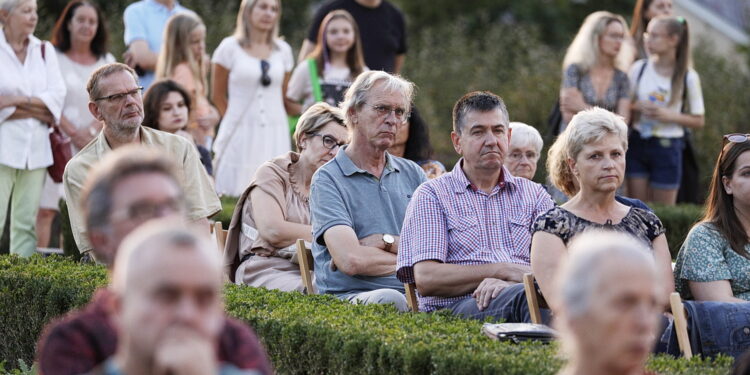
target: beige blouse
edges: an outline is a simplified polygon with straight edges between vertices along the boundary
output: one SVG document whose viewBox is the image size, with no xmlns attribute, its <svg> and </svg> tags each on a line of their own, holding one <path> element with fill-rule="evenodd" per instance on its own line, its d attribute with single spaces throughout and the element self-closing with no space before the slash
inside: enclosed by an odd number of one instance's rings
<svg viewBox="0 0 750 375">
<path fill-rule="evenodd" d="M 258 169 L 253 179 L 238 201 L 230 225 L 225 254 L 225 266 L 232 280 L 241 258 L 257 249 L 265 249 L 276 253 L 276 256 L 287 257 L 278 253 L 279 249 L 274 247 L 258 235 L 253 215 L 252 203 L 249 196 L 253 189 L 258 188 L 272 197 L 279 206 L 286 221 L 303 224 L 310 225 L 310 213 L 308 197 L 296 190 L 290 171 L 299 159 L 299 153 L 289 152 L 263 163 Z"/>
</svg>

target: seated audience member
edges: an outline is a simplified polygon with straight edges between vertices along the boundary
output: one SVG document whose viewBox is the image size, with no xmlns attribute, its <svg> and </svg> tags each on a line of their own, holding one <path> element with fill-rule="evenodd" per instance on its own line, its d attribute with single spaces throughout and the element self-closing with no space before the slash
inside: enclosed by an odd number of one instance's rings
<svg viewBox="0 0 750 375">
<path fill-rule="evenodd" d="M 304 287 L 296 260 L 296 239 L 312 242 L 310 219 L 309 194 L 312 177 L 317 169 L 334 158 L 339 147 L 348 141 L 348 133 L 340 110 L 325 103 L 315 103 L 300 118 L 294 137 L 299 152 L 288 152 L 265 163 L 257 170 L 253 180 L 237 202 L 230 225 L 224 259 L 230 279 L 238 284 L 288 291 L 303 291 Z"/>
<path fill-rule="evenodd" d="M 564 375 L 593 374 L 625 375 L 646 374 L 644 367 L 658 334 L 659 322 L 664 301 L 662 291 L 662 272 L 658 268 L 644 243 L 627 234 L 608 231 L 593 231 L 577 237 L 571 244 L 569 258 L 562 266 L 555 283 L 559 300 L 559 308 L 555 324 L 561 333 L 562 347 L 568 359 L 568 364 L 557 374 Z"/>
<path fill-rule="evenodd" d="M 143 125 L 152 128 L 181 136 L 195 144 L 197 150 L 200 156 L 200 160 L 209 175 L 212 175 L 213 170 L 211 156 L 209 150 L 195 142 L 193 135 L 187 130 L 191 110 L 193 103 L 191 97 L 183 86 L 172 80 L 158 80 L 151 85 L 144 96 L 144 114 Z"/>
<path fill-rule="evenodd" d="M 66 167 L 63 182 L 72 231 L 79 250 L 83 253 L 89 252 L 92 247 L 87 236 L 83 216 L 80 210 L 80 194 L 89 169 L 106 154 L 126 144 L 138 143 L 159 148 L 178 161 L 178 178 L 185 196 L 188 219 L 204 224 L 203 228 L 208 228 L 207 218 L 221 211 L 221 205 L 210 178 L 201 164 L 199 155 L 194 145 L 182 137 L 142 126 L 143 118 L 142 87 L 139 87 L 135 71 L 123 64 L 114 63 L 102 66 L 92 74 L 87 85 L 89 97 L 89 109 L 96 119 L 103 122 L 103 128 L 96 138 L 71 159 Z"/>
<path fill-rule="evenodd" d="M 179 184 L 177 165 L 162 151 L 141 146 L 129 145 L 109 153 L 90 172 L 82 193 L 82 210 L 95 256 L 111 270 L 117 250 L 123 238 L 134 229 L 150 219 L 168 216 L 185 216 L 185 199 Z M 39 373 L 43 375 L 70 375 L 86 373 L 115 353 L 118 335 L 113 325 L 110 308 L 112 296 L 109 288 L 103 288 L 96 291 L 89 304 L 46 327 L 37 347 L 37 360 L 39 364 Z M 254 334 L 242 323 L 227 318 L 217 348 L 219 360 L 229 362 L 241 368 L 255 368 L 269 374 L 271 370 Z"/>
<path fill-rule="evenodd" d="M 428 126 L 413 105 L 408 120 L 408 125 L 401 127 L 396 135 L 396 139 L 394 143 L 388 150 L 389 154 L 411 160 L 418 164 L 424 171 L 428 179 L 432 179 L 440 176 L 446 172 L 446 168 L 440 161 L 431 159 L 433 151 L 429 136 Z"/>
<path fill-rule="evenodd" d="M 675 269 L 675 284 L 683 298 L 704 301 L 743 302 L 750 301 L 750 147 L 749 134 L 729 134 L 724 137 L 724 145 L 717 160 L 713 175 L 704 218 L 692 228 L 678 254 Z"/>
<path fill-rule="evenodd" d="M 543 140 L 537 129 L 524 123 L 518 122 L 510 122 L 509 126 L 511 133 L 508 154 L 505 159 L 504 165 L 513 176 L 518 177 L 522 177 L 532 181 L 537 169 L 537 163 L 541 154 L 543 144 Z"/>
<path fill-rule="evenodd" d="M 398 130 L 406 123 L 412 100 L 413 83 L 381 71 L 370 71 L 360 74 L 347 92 L 341 105 L 345 122 L 351 133 L 351 143 L 340 148 L 333 160 L 320 168 L 312 178 L 310 201 L 316 286 L 320 293 L 335 295 L 339 298 L 353 302 L 394 304 L 400 312 L 408 309 L 402 284 L 395 276 L 397 254 L 399 250 L 399 235 L 407 205 L 414 191 L 426 178 L 421 168 L 411 161 L 390 155 L 386 150 L 393 145 Z"/>
<path fill-rule="evenodd" d="M 503 165 L 509 142 L 508 113 L 502 98 L 489 92 L 472 92 L 459 99 L 453 109 L 453 130 L 451 137 L 455 149 L 462 157 L 451 172 L 424 184 L 416 191 L 408 207 L 402 230 L 401 249 L 398 254 L 398 278 L 406 283 L 416 282 L 421 312 L 446 308 L 455 314 L 470 318 L 483 319 L 487 317 L 499 318 L 515 322 L 528 320 L 528 309 L 523 310 L 525 299 L 521 282 L 523 274 L 529 272 L 531 228 L 535 218 L 555 205 L 542 186 L 523 178 L 513 176 Z"/>
<path fill-rule="evenodd" d="M 551 161 L 549 172 L 553 182 L 560 189 L 569 193 L 572 180 L 577 180 L 580 188 L 564 205 L 553 208 L 536 220 L 531 249 L 531 264 L 534 275 L 549 306 L 555 311 L 560 299 L 553 287 L 553 280 L 561 260 L 566 256 L 566 248 L 570 240 L 579 233 L 592 228 L 602 228 L 629 233 L 642 241 L 652 249 L 662 280 L 663 295 L 668 296 L 673 290 L 671 259 L 664 228 L 658 217 L 651 212 L 619 203 L 615 198 L 617 188 L 622 184 L 625 166 L 625 154 L 628 144 L 627 127 L 622 118 L 606 110 L 597 107 L 577 113 L 555 143 L 561 142 L 563 147 L 557 155 L 561 160 Z"/>
<path fill-rule="evenodd" d="M 216 348 L 222 340 L 222 327 L 227 319 L 223 313 L 221 260 L 207 236 L 201 236 L 179 220 L 164 219 L 145 224 L 128 235 L 120 247 L 112 275 L 111 297 L 112 301 L 112 322 L 119 335 L 116 352 L 90 373 L 111 375 L 128 374 L 156 375 L 163 374 L 185 375 L 194 374 L 260 374 L 257 370 L 243 371 L 217 357 Z"/>
</svg>

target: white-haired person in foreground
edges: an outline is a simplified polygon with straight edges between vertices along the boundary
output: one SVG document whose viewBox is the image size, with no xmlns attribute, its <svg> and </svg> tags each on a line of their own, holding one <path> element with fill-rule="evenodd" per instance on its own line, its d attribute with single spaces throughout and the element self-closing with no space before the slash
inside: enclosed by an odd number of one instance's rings
<svg viewBox="0 0 750 375">
<path fill-rule="evenodd" d="M 597 230 L 579 235 L 570 245 L 569 255 L 558 273 L 556 285 L 559 297 L 556 324 L 561 334 L 562 348 L 568 358 L 568 364 L 558 373 L 565 375 L 584 375 L 593 374 L 626 375 L 646 374 L 644 366 L 656 340 L 662 308 L 664 302 L 659 271 L 648 247 L 642 242 L 630 235 L 620 232 Z"/>
<path fill-rule="evenodd" d="M 514 177 L 521 177 L 532 180 L 536 172 L 539 159 L 543 146 L 543 140 L 538 130 L 531 126 L 521 122 L 510 122 L 509 127 L 512 133 L 510 139 L 509 152 L 505 159 L 504 165 Z"/>
</svg>

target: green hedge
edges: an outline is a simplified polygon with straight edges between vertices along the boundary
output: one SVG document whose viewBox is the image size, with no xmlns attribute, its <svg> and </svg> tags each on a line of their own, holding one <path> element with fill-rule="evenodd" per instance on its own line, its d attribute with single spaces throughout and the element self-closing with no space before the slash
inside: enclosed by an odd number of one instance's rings
<svg viewBox="0 0 750 375">
<path fill-rule="evenodd" d="M 372 306 L 351 305 L 328 296 L 312 296 L 228 285 L 225 291 L 227 314 L 243 320 L 253 326 L 265 345 L 278 372 L 286 374 L 341 374 L 356 373 L 379 374 L 420 374 L 424 373 L 447 374 L 554 374 L 563 362 L 556 354 L 558 345 L 527 344 L 515 345 L 493 341 L 480 334 L 481 322 L 460 319 L 446 314 L 399 313 L 389 306 Z M 20 359 L 29 364 L 33 358 L 34 344 L 44 323 L 85 302 L 96 287 L 106 284 L 106 276 L 103 267 L 78 264 L 60 257 L 22 259 L 3 255 L 0 259 L 0 302 L 0 362 L 15 363 Z M 661 374 L 726 374 L 732 365 L 731 359 L 724 357 L 713 360 L 694 359 L 690 361 L 657 355 L 649 361 L 648 368 Z"/>
</svg>

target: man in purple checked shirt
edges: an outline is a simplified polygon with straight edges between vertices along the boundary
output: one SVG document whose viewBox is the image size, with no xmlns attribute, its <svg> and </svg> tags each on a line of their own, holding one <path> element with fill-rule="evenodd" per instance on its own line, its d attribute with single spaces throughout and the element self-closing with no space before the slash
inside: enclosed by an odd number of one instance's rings
<svg viewBox="0 0 750 375">
<path fill-rule="evenodd" d="M 531 228 L 535 218 L 553 207 L 553 202 L 542 186 L 527 179 L 514 177 L 503 165 L 511 135 L 508 112 L 501 97 L 489 92 L 472 92 L 459 99 L 453 110 L 453 130 L 451 137 L 455 149 L 462 157 L 451 172 L 421 185 L 415 193 L 407 209 L 401 233 L 401 247 L 397 259 L 397 277 L 405 283 L 416 283 L 420 310 L 428 312 L 440 309 L 449 309 L 454 314 L 469 318 L 482 319 L 490 317 L 511 322 L 529 322 L 529 314 L 521 281 L 524 273 L 530 272 L 530 258 Z"/>
</svg>

